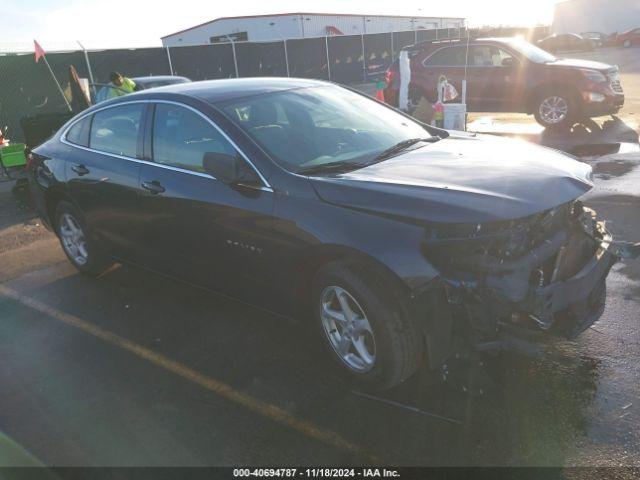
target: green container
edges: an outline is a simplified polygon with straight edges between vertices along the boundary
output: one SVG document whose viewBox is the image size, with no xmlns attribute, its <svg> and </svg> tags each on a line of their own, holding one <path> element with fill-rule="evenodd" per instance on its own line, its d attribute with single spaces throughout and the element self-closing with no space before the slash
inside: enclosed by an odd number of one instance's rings
<svg viewBox="0 0 640 480">
<path fill-rule="evenodd" d="M 3 167 L 6 169 L 24 166 L 26 165 L 25 148 L 25 144 L 12 144 L 12 145 L 0 147 L 0 161 Z"/>
</svg>

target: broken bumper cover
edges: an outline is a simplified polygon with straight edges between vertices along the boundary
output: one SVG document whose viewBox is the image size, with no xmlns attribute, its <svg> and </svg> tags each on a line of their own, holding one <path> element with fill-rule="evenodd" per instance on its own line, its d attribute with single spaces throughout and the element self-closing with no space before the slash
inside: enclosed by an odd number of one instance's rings
<svg viewBox="0 0 640 480">
<path fill-rule="evenodd" d="M 471 282 L 448 281 L 449 286 L 462 293 L 461 302 L 467 307 L 472 325 L 476 331 L 484 332 L 483 339 L 489 341 L 498 334 L 507 333 L 525 338 L 545 332 L 573 339 L 598 320 L 603 313 L 606 295 L 606 278 L 612 266 L 622 257 L 621 252 L 636 249 L 613 242 L 603 223 L 591 220 L 589 212 L 586 217 L 586 229 L 577 228 L 559 231 L 520 258 L 509 261 L 485 258 L 477 264 L 484 273 Z"/>
<path fill-rule="evenodd" d="M 577 274 L 564 280 L 551 283 L 545 286 L 535 288 L 531 296 L 523 305 L 533 321 L 543 330 L 549 330 L 570 338 L 574 338 L 595 323 L 600 317 L 604 310 L 606 295 L 605 281 L 610 270 L 619 258 L 612 252 L 611 243 L 611 236 L 607 234 L 600 246 L 592 257 Z"/>
</svg>

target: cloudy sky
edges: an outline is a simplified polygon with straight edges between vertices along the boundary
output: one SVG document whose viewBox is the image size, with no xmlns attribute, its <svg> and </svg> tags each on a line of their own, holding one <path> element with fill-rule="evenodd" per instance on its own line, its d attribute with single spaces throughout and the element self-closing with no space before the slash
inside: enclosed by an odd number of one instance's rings
<svg viewBox="0 0 640 480">
<path fill-rule="evenodd" d="M 106 0 L 0 0 L 1 24 L 0 51 L 31 48 L 34 37 L 48 50 L 77 48 L 76 40 L 81 41 L 88 48 L 159 46 L 161 36 L 222 16 L 230 16 L 303 11 L 314 12 L 441 16 L 465 16 L 471 25 L 531 25 L 551 22 L 555 0 L 402 0 L 394 2 L 389 0 L 235 0 L 230 2 L 222 0 L 183 0 L 167 2 L 154 0 L 112 1 Z"/>
</svg>

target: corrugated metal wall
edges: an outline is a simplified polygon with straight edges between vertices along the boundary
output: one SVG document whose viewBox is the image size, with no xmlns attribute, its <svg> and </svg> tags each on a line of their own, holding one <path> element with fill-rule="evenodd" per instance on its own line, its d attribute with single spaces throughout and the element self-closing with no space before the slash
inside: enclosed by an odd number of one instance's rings
<svg viewBox="0 0 640 480">
<path fill-rule="evenodd" d="M 163 39 L 163 46 L 180 46 L 209 44 L 210 37 L 241 32 L 248 32 L 248 40 L 256 42 L 303 38 L 315 38 L 333 34 L 327 27 L 333 28 L 345 35 L 354 35 L 384 33 L 428 29 L 460 27 L 464 26 L 464 18 L 452 19 L 436 17 L 404 17 L 329 15 L 275 15 L 271 16 L 221 19 Z"/>
</svg>

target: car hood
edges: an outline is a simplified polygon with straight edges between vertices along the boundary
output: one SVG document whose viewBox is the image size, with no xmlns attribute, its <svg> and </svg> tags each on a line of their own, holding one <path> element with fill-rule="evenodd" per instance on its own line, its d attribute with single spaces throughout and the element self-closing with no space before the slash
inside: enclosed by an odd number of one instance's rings
<svg viewBox="0 0 640 480">
<path fill-rule="evenodd" d="M 390 159 L 352 172 L 324 177 L 310 177 L 310 181 L 321 199 L 329 203 L 375 214 L 386 215 L 416 221 L 456 223 L 478 223 L 522 218 L 557 206 L 577 198 L 592 188 L 591 167 L 575 160 L 560 152 L 521 141 L 487 136 L 476 137 L 453 135 L 436 143 L 430 144 Z"/>
<path fill-rule="evenodd" d="M 593 61 L 577 59 L 568 59 L 560 58 L 555 61 L 547 64 L 547 65 L 576 68 L 589 69 L 595 70 L 606 71 L 614 69 L 615 67 L 604 63 Z"/>
</svg>

